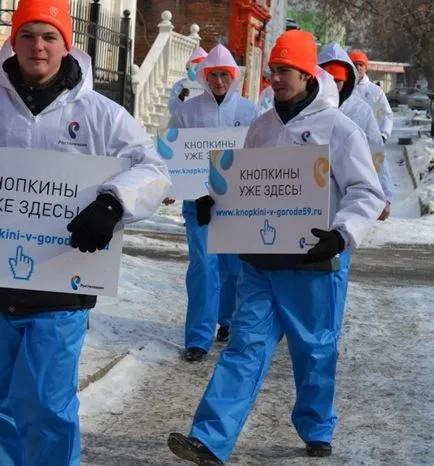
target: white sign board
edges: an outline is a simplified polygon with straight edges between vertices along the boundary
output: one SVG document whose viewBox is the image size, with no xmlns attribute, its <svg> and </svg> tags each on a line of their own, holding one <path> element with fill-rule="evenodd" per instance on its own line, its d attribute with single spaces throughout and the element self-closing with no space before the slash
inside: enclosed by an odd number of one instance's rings
<svg viewBox="0 0 434 466">
<path fill-rule="evenodd" d="M 185 97 L 185 101 L 197 96 L 203 93 L 204 89 L 201 84 L 197 80 L 197 72 L 200 66 L 200 63 L 196 64 L 191 64 L 187 72 L 187 77 L 183 83 L 183 87 L 189 89 L 189 95 Z"/>
<path fill-rule="evenodd" d="M 215 201 L 208 233 L 208 251 L 214 253 L 279 253 L 304 254 L 318 241 L 311 233 L 312 228 L 328 229 L 329 217 L 330 181 L 329 146 L 304 145 L 279 148 L 242 149 L 230 152 L 213 152 L 211 160 L 210 177 L 211 195 Z"/>
<path fill-rule="evenodd" d="M 74 216 L 96 198 L 97 188 L 109 177 L 121 171 L 121 160 L 113 157 L 103 157 L 28 149 L 0 148 L 0 210 L 1 214 L 0 237 L 0 287 L 95 295 L 116 296 L 122 246 L 122 229 L 119 227 L 105 250 L 89 253 L 82 253 L 70 246 L 70 235 L 66 227 Z"/>
<path fill-rule="evenodd" d="M 208 193 L 209 163 L 210 152 L 214 150 L 231 150 L 243 147 L 248 128 L 237 126 L 228 128 L 204 128 L 172 129 L 160 130 L 157 135 L 157 148 L 160 155 L 167 163 L 173 185 L 168 197 L 175 199 L 195 199 Z"/>
</svg>

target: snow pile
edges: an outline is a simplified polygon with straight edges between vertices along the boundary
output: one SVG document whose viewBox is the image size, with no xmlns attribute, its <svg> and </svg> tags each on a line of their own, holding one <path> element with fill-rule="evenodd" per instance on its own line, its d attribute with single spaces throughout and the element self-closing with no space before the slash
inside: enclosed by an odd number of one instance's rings
<svg viewBox="0 0 434 466">
<path fill-rule="evenodd" d="M 412 175 L 414 179 L 421 202 L 422 206 L 422 214 L 430 214 L 434 213 L 434 139 L 427 135 L 421 135 L 421 138 L 417 139 L 414 145 L 408 146 L 406 148 L 408 159 L 411 169 Z"/>
<path fill-rule="evenodd" d="M 412 116 L 411 123 L 413 126 L 426 125 L 431 123 L 431 119 L 427 111 L 423 110 L 416 110 L 412 111 L 409 112 L 412 112 Z"/>
</svg>

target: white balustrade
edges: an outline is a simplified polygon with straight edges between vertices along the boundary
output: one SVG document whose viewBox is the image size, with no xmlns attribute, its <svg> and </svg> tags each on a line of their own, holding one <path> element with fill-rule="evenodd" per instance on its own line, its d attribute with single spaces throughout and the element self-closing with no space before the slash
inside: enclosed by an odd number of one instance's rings
<svg viewBox="0 0 434 466">
<path fill-rule="evenodd" d="M 159 127 L 164 127 L 168 119 L 167 100 L 170 90 L 175 81 L 184 77 L 188 60 L 192 53 L 199 45 L 201 39 L 199 35 L 199 26 L 195 24 L 191 25 L 189 37 L 174 31 L 174 27 L 171 21 L 172 15 L 170 11 L 164 11 L 161 16 L 162 20 L 158 26 L 159 33 L 145 59 L 140 67 L 133 66 L 133 89 L 135 97 L 134 116 L 151 134 L 155 134 Z M 166 106 L 166 111 L 161 112 Z"/>
</svg>

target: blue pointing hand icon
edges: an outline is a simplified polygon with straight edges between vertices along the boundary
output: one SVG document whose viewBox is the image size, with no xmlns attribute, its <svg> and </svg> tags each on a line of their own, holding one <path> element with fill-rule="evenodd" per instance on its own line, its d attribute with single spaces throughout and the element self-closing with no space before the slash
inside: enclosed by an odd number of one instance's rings
<svg viewBox="0 0 434 466">
<path fill-rule="evenodd" d="M 266 219 L 264 223 L 264 228 L 260 230 L 261 235 L 264 245 L 272 245 L 275 243 L 276 235 L 276 229 L 272 226 L 269 223 L 268 219 Z"/>
<path fill-rule="evenodd" d="M 9 265 L 11 269 L 14 279 L 23 280 L 29 280 L 33 272 L 34 268 L 34 260 L 29 256 L 24 255 L 23 246 L 17 246 L 16 253 L 15 257 L 9 257 Z"/>
</svg>

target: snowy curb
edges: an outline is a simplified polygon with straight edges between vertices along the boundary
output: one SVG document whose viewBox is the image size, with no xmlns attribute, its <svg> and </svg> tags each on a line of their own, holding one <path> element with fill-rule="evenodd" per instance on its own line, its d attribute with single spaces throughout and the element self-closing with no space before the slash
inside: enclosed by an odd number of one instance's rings
<svg viewBox="0 0 434 466">
<path fill-rule="evenodd" d="M 413 185 L 416 190 L 418 188 L 418 184 L 416 178 L 410 159 L 408 151 L 409 146 L 404 146 L 404 159 L 407 170 L 412 180 Z M 418 199 L 420 208 L 421 216 L 424 211 L 424 205 L 420 196 L 419 194 Z"/>
<path fill-rule="evenodd" d="M 422 137 L 417 140 L 413 146 L 404 146 L 404 158 L 407 169 L 410 175 L 415 189 L 419 190 L 419 202 L 421 211 L 421 215 L 425 215 L 434 213 L 434 173 L 432 169 L 434 162 L 434 141 L 428 137 Z"/>
<path fill-rule="evenodd" d="M 109 371 L 126 357 L 131 352 L 126 352 L 116 356 L 102 367 L 95 372 L 84 377 L 79 379 L 79 392 L 87 388 L 91 383 L 95 383 L 106 375 Z"/>
</svg>

